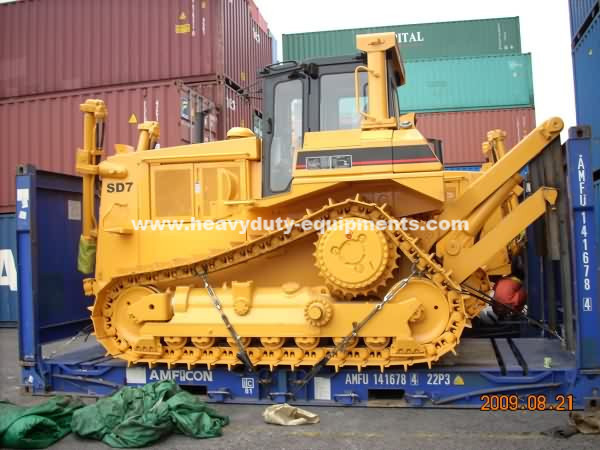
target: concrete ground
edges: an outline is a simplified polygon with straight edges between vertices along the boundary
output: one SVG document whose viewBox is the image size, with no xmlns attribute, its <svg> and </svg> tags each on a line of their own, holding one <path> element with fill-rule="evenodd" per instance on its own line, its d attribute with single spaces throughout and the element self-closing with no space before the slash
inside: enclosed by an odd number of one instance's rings
<svg viewBox="0 0 600 450">
<path fill-rule="evenodd" d="M 568 412 L 483 412 L 471 410 L 455 410 L 371 408 L 314 407 L 309 409 L 321 415 L 321 424 L 298 427 L 281 427 L 265 424 L 262 419 L 263 406 L 213 405 L 219 412 L 230 416 L 231 422 L 224 430 L 223 437 L 206 440 L 196 440 L 178 435 L 171 436 L 151 448 L 171 449 L 175 450 L 208 448 L 263 449 L 394 449 L 405 448 L 414 449 L 425 448 L 456 449 L 475 448 L 496 449 L 525 449 L 600 448 L 600 436 L 576 435 L 568 439 L 552 438 L 539 433 L 554 426 L 566 424 Z M 0 329 L 0 399 L 27 405 L 43 402 L 44 398 L 21 394 L 18 387 L 17 336 L 15 329 Z M 102 443 L 80 439 L 71 434 L 51 448 L 56 449 L 109 449 Z"/>
</svg>

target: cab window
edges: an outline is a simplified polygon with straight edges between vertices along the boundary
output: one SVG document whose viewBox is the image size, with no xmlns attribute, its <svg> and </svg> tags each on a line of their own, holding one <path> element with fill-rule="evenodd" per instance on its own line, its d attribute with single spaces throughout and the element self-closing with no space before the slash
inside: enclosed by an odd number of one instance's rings
<svg viewBox="0 0 600 450">
<path fill-rule="evenodd" d="M 393 109 L 395 117 L 399 117 L 400 115 L 399 105 L 398 92 L 397 88 L 393 84 L 392 86 L 392 97 Z"/>
<path fill-rule="evenodd" d="M 287 189 L 291 181 L 294 162 L 294 151 L 302 146 L 303 133 L 302 120 L 302 83 L 300 79 L 278 83 L 275 88 L 273 135 L 270 152 L 270 189 L 274 192 L 281 192 Z"/>
<path fill-rule="evenodd" d="M 345 73 L 322 75 L 320 81 L 320 131 L 328 130 L 351 129 L 360 128 L 361 116 L 356 110 L 355 101 L 355 93 L 354 72 Z M 361 71 L 360 76 L 359 94 L 360 92 L 359 104 L 362 112 L 367 112 L 367 74 Z"/>
</svg>

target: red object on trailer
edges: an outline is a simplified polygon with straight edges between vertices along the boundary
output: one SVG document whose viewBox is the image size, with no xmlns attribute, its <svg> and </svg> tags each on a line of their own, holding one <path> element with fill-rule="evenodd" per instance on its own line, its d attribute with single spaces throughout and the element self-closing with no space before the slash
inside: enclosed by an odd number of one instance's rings
<svg viewBox="0 0 600 450">
<path fill-rule="evenodd" d="M 137 141 L 137 125 L 128 121 L 158 120 L 160 124 L 160 145 L 164 147 L 203 141 L 212 141 L 223 138 L 218 116 L 219 108 L 210 99 L 200 96 L 196 90 L 175 81 L 166 81 L 125 86 L 107 87 L 66 93 L 27 97 L 0 101 L 0 121 L 3 125 L 3 131 L 0 135 L 0 212 L 12 212 L 15 208 L 15 177 L 17 164 L 34 164 L 40 169 L 69 174 L 75 174 L 75 150 L 82 145 L 82 115 L 78 106 L 88 98 L 99 98 L 106 102 L 109 114 L 107 124 L 105 151 L 108 156 L 114 154 L 114 143 L 121 143 L 135 146 Z"/>
<path fill-rule="evenodd" d="M 510 310 L 521 312 L 525 304 L 527 297 L 526 291 L 520 279 L 513 277 L 506 277 L 499 280 L 494 287 L 494 300 L 503 305 L 505 305 L 511 309 L 504 308 L 498 305 L 494 305 L 493 308 L 494 312 L 499 315 L 505 315 L 510 314 Z"/>
<path fill-rule="evenodd" d="M 443 146 L 444 166 L 462 166 L 479 165 L 485 161 L 480 144 L 486 140 L 487 132 L 494 129 L 501 129 L 507 132 L 506 147 L 510 149 L 536 127 L 535 110 L 531 108 L 519 108 L 517 109 L 506 109 L 429 113 L 417 113 L 416 118 L 416 125 L 420 132 L 428 138 L 441 139 Z"/>
<path fill-rule="evenodd" d="M 256 72 L 272 62 L 272 38 L 260 13 L 251 0 L 26 0 L 21 2 L 0 4 L 0 98 L 51 93 L 102 86 L 172 79 L 191 79 L 201 81 L 227 78 L 241 88 L 256 82 Z"/>
</svg>

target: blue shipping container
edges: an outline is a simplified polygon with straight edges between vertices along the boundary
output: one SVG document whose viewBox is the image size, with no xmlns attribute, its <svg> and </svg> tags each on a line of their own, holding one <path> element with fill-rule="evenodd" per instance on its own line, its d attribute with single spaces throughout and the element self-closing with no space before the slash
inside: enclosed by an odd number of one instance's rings
<svg viewBox="0 0 600 450">
<path fill-rule="evenodd" d="M 600 130 L 598 130 L 598 126 L 600 126 L 596 120 L 596 125 L 593 124 L 595 136 L 592 140 L 592 158 L 593 170 L 596 171 L 600 169 Z"/>
<path fill-rule="evenodd" d="M 600 180 L 594 181 L 594 199 L 595 225 L 596 237 L 595 235 L 596 243 L 597 259 L 600 265 Z"/>
<path fill-rule="evenodd" d="M 577 120 L 578 125 L 592 125 L 593 146 L 592 161 L 594 171 L 600 169 L 600 90 L 598 86 L 600 78 L 600 15 L 598 15 L 590 25 L 576 46 L 573 50 L 573 58 Z"/>
<path fill-rule="evenodd" d="M 20 342 L 21 360 L 27 360 L 37 351 L 37 343 L 44 343 L 74 335 L 89 325 L 90 312 L 86 308 L 92 304 L 92 298 L 84 296 L 82 283 L 85 276 L 77 271 L 78 244 L 81 227 L 82 182 L 80 177 L 35 170 L 34 166 L 20 166 L 17 170 L 16 185 L 17 189 L 16 226 L 19 288 L 18 297 L 18 320 L 22 335 L 31 331 L 30 340 Z M 30 330 L 33 322 L 37 324 L 38 329 Z"/>
<path fill-rule="evenodd" d="M 599 0 L 570 0 L 569 3 L 570 10 L 571 28 L 571 36 L 575 37 L 577 33 L 585 31 L 581 29 L 585 22 L 588 17 L 594 9 L 598 10 Z"/>
<path fill-rule="evenodd" d="M 17 289 L 16 238 L 16 227 L 15 214 L 0 214 L 0 326 L 11 326 L 15 324 L 17 319 Z"/>
</svg>

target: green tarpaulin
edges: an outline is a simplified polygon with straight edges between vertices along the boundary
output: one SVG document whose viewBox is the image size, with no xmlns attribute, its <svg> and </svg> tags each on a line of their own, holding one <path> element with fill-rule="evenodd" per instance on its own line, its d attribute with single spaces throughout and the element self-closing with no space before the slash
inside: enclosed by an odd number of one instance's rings
<svg viewBox="0 0 600 450">
<path fill-rule="evenodd" d="M 31 407 L 23 407 L 14 405 L 8 402 L 0 402 L 0 448 L 10 448 L 29 449 L 46 448 L 62 438 L 71 431 L 71 423 L 73 412 L 84 405 L 79 399 L 66 396 L 53 398 L 42 404 Z"/>
<path fill-rule="evenodd" d="M 171 381 L 164 381 L 145 385 L 141 388 L 125 387 L 109 397 L 100 399 L 95 404 L 82 408 L 74 413 L 72 423 L 73 432 L 84 438 L 100 440 L 111 447 L 124 448 L 143 447 L 149 445 L 174 432 L 195 438 L 207 438 L 220 436 L 222 427 L 228 424 L 229 420 L 227 416 L 222 416 Z"/>
</svg>

